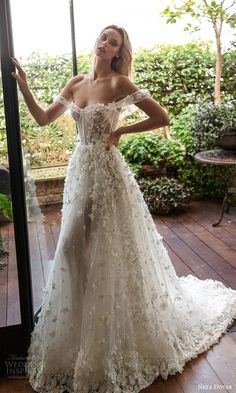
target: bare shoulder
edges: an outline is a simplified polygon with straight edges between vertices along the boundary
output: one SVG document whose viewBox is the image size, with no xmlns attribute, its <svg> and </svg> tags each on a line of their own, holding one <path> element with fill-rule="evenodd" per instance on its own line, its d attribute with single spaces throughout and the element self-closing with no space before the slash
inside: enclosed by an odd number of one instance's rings
<svg viewBox="0 0 236 393">
<path fill-rule="evenodd" d="M 71 101 L 73 98 L 73 94 L 74 88 L 77 84 L 78 83 L 82 81 L 85 77 L 83 74 L 79 74 L 69 80 L 66 84 L 62 90 L 60 94 L 61 95 L 67 99 L 67 100 Z"/>
<path fill-rule="evenodd" d="M 139 90 L 139 87 L 134 84 L 129 77 L 128 77 L 124 75 L 119 75 L 117 78 L 117 85 L 116 87 L 119 94 L 124 96 L 125 97 L 128 95 L 132 94 L 136 91 Z"/>
<path fill-rule="evenodd" d="M 72 78 L 67 82 L 67 86 L 71 88 L 79 82 L 83 81 L 86 77 L 86 75 L 84 74 L 79 74 L 77 75 Z"/>
</svg>

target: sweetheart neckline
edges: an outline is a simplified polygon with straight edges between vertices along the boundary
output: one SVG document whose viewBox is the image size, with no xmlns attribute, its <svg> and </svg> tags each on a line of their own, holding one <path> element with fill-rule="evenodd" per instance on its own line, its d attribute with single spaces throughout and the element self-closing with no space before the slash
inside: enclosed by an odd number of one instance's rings
<svg viewBox="0 0 236 393">
<path fill-rule="evenodd" d="M 106 104 L 104 103 L 98 103 L 100 102 L 96 103 L 90 104 L 86 106 L 83 108 L 79 107 L 79 106 L 72 102 L 71 105 L 72 106 L 73 106 L 82 111 L 83 111 L 88 108 L 92 106 L 99 105 L 106 107 L 107 105 L 107 107 L 111 105 L 120 102 L 118 101 L 116 102 L 114 101 L 111 102 Z M 118 109 L 114 107 L 114 109 L 118 112 L 117 110 Z"/>
<path fill-rule="evenodd" d="M 121 99 L 117 101 L 113 100 L 112 102 L 106 103 L 99 103 L 101 102 L 90 104 L 88 105 L 83 108 L 79 107 L 79 106 L 72 102 L 71 104 L 77 108 L 78 109 L 82 111 L 92 106 L 97 105 L 108 106 L 117 104 L 131 96 L 137 93 L 138 92 L 146 90 L 144 89 L 140 88 L 134 92 L 130 94 L 129 94 Z M 117 108 L 113 108 L 117 111 L 118 112 Z"/>
<path fill-rule="evenodd" d="M 83 108 L 82 108 L 74 103 L 75 102 L 69 102 L 65 97 L 61 96 L 56 96 L 56 98 L 59 98 L 63 99 L 63 102 L 60 102 L 64 105 L 69 109 L 76 108 L 76 109 L 79 113 L 80 110 L 82 112 L 94 106 L 101 106 L 109 108 L 109 106 L 113 106 L 113 108 L 118 114 L 119 112 L 116 106 L 116 104 L 117 104 L 123 101 L 125 102 L 126 99 L 133 96 L 134 95 L 138 92 L 147 92 L 146 89 L 140 88 L 139 89 L 132 93 L 117 101 L 112 100 L 114 101 L 107 103 L 99 103 L 101 102 L 90 104 L 88 105 Z"/>
</svg>

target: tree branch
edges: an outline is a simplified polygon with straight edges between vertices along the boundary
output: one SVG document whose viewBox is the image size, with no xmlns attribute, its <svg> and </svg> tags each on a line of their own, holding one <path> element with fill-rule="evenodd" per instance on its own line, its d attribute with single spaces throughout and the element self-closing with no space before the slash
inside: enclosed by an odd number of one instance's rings
<svg viewBox="0 0 236 393">
<path fill-rule="evenodd" d="M 226 12 L 226 11 L 234 6 L 235 2 L 235 0 L 233 0 L 232 4 L 230 6 L 226 7 L 224 11 Z"/>
</svg>

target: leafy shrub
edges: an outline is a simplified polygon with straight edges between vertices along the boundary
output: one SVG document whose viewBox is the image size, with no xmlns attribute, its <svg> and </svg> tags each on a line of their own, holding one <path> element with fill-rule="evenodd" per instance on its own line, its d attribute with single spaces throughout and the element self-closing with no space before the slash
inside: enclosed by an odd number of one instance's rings
<svg viewBox="0 0 236 393">
<path fill-rule="evenodd" d="M 204 164 L 198 162 L 194 159 L 194 155 L 201 150 L 209 148 L 210 149 L 215 147 L 215 144 L 211 145 L 209 144 L 204 146 L 200 146 L 201 138 L 199 133 L 199 141 L 196 134 L 193 130 L 194 123 L 197 128 L 195 120 L 197 116 L 199 120 L 199 130 L 203 129 L 205 131 L 200 119 L 200 110 L 195 106 L 191 105 L 186 108 L 175 118 L 171 127 L 171 135 L 185 145 L 186 149 L 186 156 L 183 165 L 181 165 L 176 168 L 177 172 L 177 177 L 186 187 L 190 186 L 193 188 L 192 193 L 192 199 L 222 199 L 225 191 L 225 185 L 224 181 L 215 175 L 215 166 Z M 217 169 L 219 176 L 224 177 L 229 172 L 230 168 L 222 167 L 218 167 Z M 200 107 L 203 108 L 209 104 L 207 102 Z M 210 121 L 206 116 L 206 121 Z M 208 135 L 206 135 L 206 140 L 208 139 Z M 213 116 L 212 120 L 215 120 Z M 220 118 L 218 124 L 220 124 Z"/>
<path fill-rule="evenodd" d="M 215 71 L 215 53 L 211 50 L 211 46 L 210 42 L 197 41 L 183 45 L 156 45 L 152 48 L 148 49 L 141 49 L 135 53 L 134 60 L 135 78 L 135 82 L 139 85 L 150 90 L 156 100 L 163 106 L 167 108 L 169 113 L 174 116 L 178 115 L 183 109 L 191 104 L 195 104 L 197 98 L 200 97 L 209 100 L 213 99 L 213 91 Z M 236 98 L 235 80 L 236 60 L 236 52 L 234 47 L 224 52 L 222 62 L 223 65 L 221 86 L 222 96 Z"/>
<path fill-rule="evenodd" d="M 149 89 L 154 98 L 169 111 L 170 116 L 174 117 L 191 104 L 195 103 L 197 96 L 208 100 L 212 98 L 214 79 L 215 53 L 211 51 L 209 43 L 201 42 L 194 42 L 186 45 L 156 45 L 150 49 L 138 49 L 134 55 L 134 82 L 141 88 Z M 28 114 L 20 94 L 19 93 L 21 116 L 21 120 L 25 151 L 32 166 L 47 165 L 52 164 L 56 165 L 58 156 L 58 163 L 67 162 L 75 141 L 75 129 L 73 120 L 64 122 L 58 119 L 56 130 L 54 123 L 40 129 Z M 41 105 L 50 104 L 54 96 L 58 94 L 72 75 L 71 55 L 53 56 L 35 52 L 22 63 L 27 75 L 30 87 L 36 99 Z M 222 93 L 222 97 L 235 97 L 235 48 L 231 48 L 223 53 Z M 2 90 L 0 85 L 0 143 L 1 149 L 0 158 L 3 163 L 7 163 L 7 152 Z M 85 73 L 91 70 L 93 53 L 86 51 L 81 51 L 78 55 L 78 73 Z M 125 123 L 138 120 L 143 117 L 141 111 L 138 111 L 125 119 Z M 34 135 L 37 135 L 37 142 L 33 141 Z M 55 154 L 58 148 L 59 153 Z M 64 154 L 62 148 L 64 146 Z"/>
<path fill-rule="evenodd" d="M 224 101 L 226 96 L 228 99 L 236 99 L 236 76 L 235 78 L 236 72 L 236 41 L 233 41 L 229 50 L 224 51 L 222 58 L 222 72 L 221 85 L 222 101 Z"/>
<path fill-rule="evenodd" d="M 0 193 L 0 215 L 7 218 L 10 221 L 14 220 L 13 219 L 12 213 L 12 209 L 11 200 L 7 195 Z"/>
<path fill-rule="evenodd" d="M 215 176 L 214 166 L 200 163 L 195 160 L 193 156 L 188 156 L 184 163 L 182 167 L 177 168 L 178 178 L 180 182 L 187 186 L 192 187 L 192 199 L 204 199 L 208 200 L 213 199 L 221 200 L 223 198 L 225 190 L 225 183 L 220 178 Z M 224 167 L 220 167 L 218 170 L 221 176 L 225 176 L 229 168 Z"/>
<path fill-rule="evenodd" d="M 184 187 L 191 188 L 191 194 L 193 199 L 220 199 L 224 196 L 225 184 L 221 179 L 215 177 L 213 166 L 201 164 L 194 159 L 195 147 L 191 133 L 188 128 L 184 129 L 184 121 L 181 121 L 181 114 L 178 118 L 179 129 L 174 122 L 174 130 L 173 135 L 178 141 L 165 139 L 164 137 L 159 136 L 148 133 L 138 133 L 120 140 L 118 147 L 132 171 L 137 179 L 142 179 L 142 168 L 143 164 L 152 164 L 159 169 L 167 166 L 167 176 L 176 178 Z M 218 169 L 223 177 L 228 169 L 223 167 Z M 183 118 L 186 118 L 187 110 L 183 110 Z M 182 147 L 186 143 L 187 149 Z M 191 117 L 188 118 L 190 123 Z"/>
<path fill-rule="evenodd" d="M 166 165 L 169 169 L 168 175 L 174 175 L 187 186 L 192 184 L 194 188 L 193 195 L 200 197 L 222 197 L 224 189 L 223 183 L 213 178 L 213 168 L 196 162 L 193 158 L 193 154 L 199 150 L 196 141 L 196 134 L 192 132 L 190 123 L 197 98 L 201 97 L 201 102 L 208 102 L 213 99 L 213 94 L 215 59 L 215 54 L 210 48 L 210 44 L 205 42 L 194 42 L 186 45 L 156 45 L 150 49 L 139 49 L 134 55 L 134 82 L 141 88 L 147 88 L 158 102 L 166 108 L 172 120 L 171 139 L 165 139 L 146 132 L 143 140 L 140 134 L 133 136 L 134 141 L 122 138 L 119 145 L 120 149 L 137 177 L 140 176 L 142 165 L 148 163 L 153 164 L 158 168 Z M 66 163 L 76 142 L 76 134 L 74 122 L 71 118 L 63 116 L 51 124 L 45 127 L 39 127 L 29 114 L 20 94 L 19 93 L 22 140 L 25 156 L 31 166 L 54 165 Z M 34 52 L 23 64 L 31 88 L 36 99 L 41 105 L 50 104 L 52 100 L 71 77 L 72 73 L 71 55 L 51 56 Z M 235 46 L 223 53 L 222 88 L 222 99 L 224 103 L 236 97 L 235 83 L 236 55 Z M 4 163 L 8 164 L 2 89 L 0 80 L 0 160 Z M 83 51 L 78 56 L 78 67 L 80 73 L 86 73 L 92 69 L 92 52 Z M 140 110 L 124 120 L 126 124 L 143 118 Z"/>
<path fill-rule="evenodd" d="M 188 154 L 194 154 L 196 151 L 196 138 L 191 128 L 192 128 L 192 120 L 195 113 L 196 109 L 195 105 L 189 105 L 189 106 L 183 109 L 180 114 L 176 116 L 172 122 L 170 132 L 171 136 L 175 139 L 180 142 L 185 146 L 187 155 Z"/>
<path fill-rule="evenodd" d="M 186 187 L 174 178 L 162 177 L 154 180 L 152 179 L 138 179 L 138 183 L 143 194 L 144 199 L 147 204 L 149 209 L 151 213 L 158 214 L 166 214 L 175 209 L 184 207 L 188 203 L 190 199 L 191 193 L 191 188 Z"/>
<path fill-rule="evenodd" d="M 191 130 L 194 134 L 196 139 L 196 149 L 199 150 L 215 149 L 217 140 L 226 133 L 229 132 L 236 131 L 236 101 L 234 102 L 230 102 L 219 105 L 215 105 L 214 103 L 210 102 L 203 104 L 201 102 L 197 104 L 196 110 L 193 116 L 192 121 Z"/>
<path fill-rule="evenodd" d="M 147 132 L 143 133 L 138 133 L 120 140 L 119 144 L 119 148 L 123 156 L 124 156 L 128 163 L 133 164 L 138 164 L 137 168 L 141 169 L 142 164 L 153 164 L 156 168 L 169 167 L 173 167 L 181 165 L 183 163 L 185 155 L 185 150 L 181 144 L 172 139 L 167 139 L 164 137 Z"/>
<path fill-rule="evenodd" d="M 197 96 L 206 96 L 211 99 L 214 82 L 214 55 L 210 49 L 210 44 L 202 41 L 200 46 L 197 42 L 184 45 L 157 45 L 150 49 L 144 49 L 138 52 L 135 59 L 136 82 L 146 88 L 150 89 L 155 99 L 162 105 L 167 108 L 169 113 L 173 115 L 178 115 L 187 105 L 195 103 Z"/>
</svg>

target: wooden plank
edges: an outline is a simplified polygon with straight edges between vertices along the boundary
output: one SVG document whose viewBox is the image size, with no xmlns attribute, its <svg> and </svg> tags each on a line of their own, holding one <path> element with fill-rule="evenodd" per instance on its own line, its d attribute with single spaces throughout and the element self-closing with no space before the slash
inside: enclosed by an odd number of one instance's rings
<svg viewBox="0 0 236 393">
<path fill-rule="evenodd" d="M 233 235 L 236 235 L 236 217 L 235 210 L 233 209 L 230 214 L 225 213 L 222 222 L 220 223 L 220 227 L 225 229 L 227 231 Z M 217 222 L 220 216 L 220 208 L 217 203 L 205 201 L 202 201 L 202 210 L 206 212 L 206 216 L 209 213 L 212 218 L 212 223 Z"/>
<path fill-rule="evenodd" d="M 166 381 L 161 378 L 160 377 L 155 380 L 150 386 L 146 388 L 141 390 L 140 393 L 184 393 L 184 392 L 181 388 L 177 380 L 176 376 L 172 376 L 170 375 Z"/>
<path fill-rule="evenodd" d="M 53 235 L 54 237 L 55 245 L 56 247 L 60 231 L 61 223 L 61 218 L 62 214 L 61 212 L 62 204 L 57 204 L 55 205 L 46 207 L 46 210 L 45 210 L 47 217 L 47 222 L 50 224 Z"/>
<path fill-rule="evenodd" d="M 189 361 L 185 364 L 184 369 L 182 373 L 178 373 L 177 380 L 182 389 L 186 393 L 199 393 L 199 391 L 205 391 L 210 389 L 214 387 L 214 384 L 222 384 L 221 380 L 218 377 L 215 372 L 205 358 L 205 353 L 200 354 L 194 359 Z"/>
<path fill-rule="evenodd" d="M 1 257 L 1 261 L 5 261 L 6 265 L 0 270 L 0 327 L 6 326 L 7 320 L 7 291 L 8 269 L 8 256 L 7 254 Z M 5 247 L 7 251 L 9 248 L 9 225 L 8 223 L 1 225 L 1 233 L 4 247 Z"/>
<path fill-rule="evenodd" d="M 162 235 L 167 243 L 170 247 L 184 262 L 189 268 L 193 273 L 196 276 L 201 279 L 205 279 L 209 278 L 223 282 L 225 285 L 227 284 L 219 274 L 215 272 L 215 270 L 203 259 L 194 251 L 194 248 L 189 247 L 184 240 L 178 236 L 178 231 L 176 232 L 172 231 L 172 225 L 168 226 L 163 223 L 165 219 L 159 217 L 157 225 L 157 229 Z"/>
<path fill-rule="evenodd" d="M 0 393 L 33 393 L 35 392 L 30 385 L 27 378 L 11 378 L 1 377 L 0 380 Z"/>
<path fill-rule="evenodd" d="M 54 223 L 56 224 L 51 224 L 51 229 L 54 240 L 55 248 L 57 247 L 57 244 L 59 237 L 61 227 L 60 223 Z"/>
<path fill-rule="evenodd" d="M 44 280 L 42 264 L 42 260 L 40 250 L 40 245 L 38 239 L 37 229 L 35 223 L 31 222 L 33 223 L 28 223 L 29 240 L 30 250 L 31 265 L 32 277 L 33 299 L 34 305 L 34 311 L 36 311 L 41 304 L 41 300 L 43 292 L 44 284 Z"/>
<path fill-rule="evenodd" d="M 45 269 L 45 272 L 46 282 L 48 278 L 51 268 L 52 261 L 53 261 L 57 245 L 59 235 L 60 231 L 61 221 L 61 210 L 60 212 L 61 207 L 59 203 L 54 205 L 50 205 L 45 207 L 45 211 L 44 212 L 46 219 L 44 223 L 44 227 L 46 232 L 47 232 L 47 238 L 51 240 L 50 241 L 48 245 L 48 252 L 49 254 L 47 259 L 45 259 L 45 265 L 47 265 Z"/>
<path fill-rule="evenodd" d="M 182 215 L 175 217 L 175 220 L 181 224 L 187 229 L 191 232 L 206 245 L 221 257 L 227 262 L 235 269 L 236 269 L 236 254 L 234 250 L 228 246 L 220 239 L 206 229 L 191 218 L 190 215 Z"/>
<path fill-rule="evenodd" d="M 236 289 L 236 277 L 235 270 L 225 259 L 218 255 L 215 251 L 210 248 L 201 240 L 193 233 L 188 230 L 185 226 L 180 223 L 173 217 L 166 218 L 162 218 L 162 222 L 164 223 L 188 245 L 191 249 L 196 251 L 199 257 L 209 265 L 213 270 L 217 274 L 221 277 L 219 280 L 227 284 L 226 285 Z"/>
<path fill-rule="evenodd" d="M 39 224 L 35 224 L 37 232 L 39 246 L 40 248 L 40 252 L 42 265 L 44 284 L 45 287 L 51 268 L 51 260 L 53 259 L 55 251 L 55 244 L 51 229 L 51 225 L 46 222 L 45 223 Z"/>
<path fill-rule="evenodd" d="M 15 325 L 21 323 L 21 316 L 19 296 L 18 274 L 17 267 L 16 256 L 15 241 L 14 228 L 13 223 L 9 223 L 9 247 L 8 268 L 8 272 L 7 305 L 7 326 Z"/>
<path fill-rule="evenodd" d="M 225 227 L 218 226 L 213 228 L 212 224 L 212 220 L 211 215 L 206 215 L 206 212 L 202 209 L 202 205 L 199 203 L 194 203 L 193 205 L 192 203 L 192 207 L 186 214 L 186 215 L 191 217 L 197 223 L 202 226 L 208 231 L 213 234 L 216 238 L 221 240 L 233 250 L 236 251 L 236 247 L 235 236 L 228 232 Z"/>
<path fill-rule="evenodd" d="M 226 334 L 221 338 L 219 342 L 210 349 L 205 356 L 206 359 L 211 366 L 214 370 L 218 377 L 221 381 L 221 385 L 227 386 L 231 386 L 225 391 L 236 392 L 236 361 L 235 363 L 236 356 L 236 346 L 235 341 L 231 338 L 231 334 Z"/>
<path fill-rule="evenodd" d="M 163 243 L 167 250 L 171 260 L 173 264 L 176 271 L 176 273 L 179 277 L 182 276 L 186 276 L 189 274 L 194 274 L 194 273 L 184 262 L 170 247 L 164 239 L 163 238 Z"/>
</svg>

